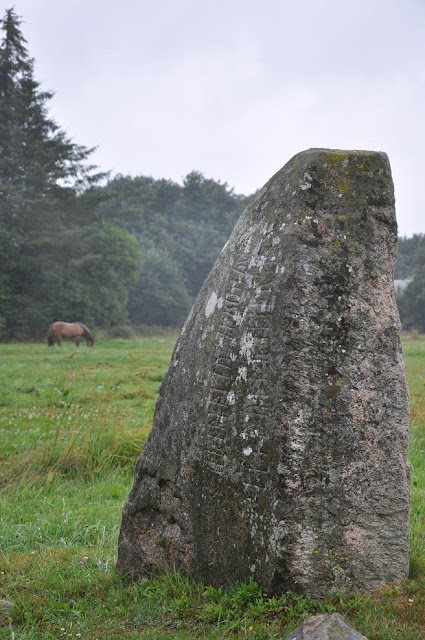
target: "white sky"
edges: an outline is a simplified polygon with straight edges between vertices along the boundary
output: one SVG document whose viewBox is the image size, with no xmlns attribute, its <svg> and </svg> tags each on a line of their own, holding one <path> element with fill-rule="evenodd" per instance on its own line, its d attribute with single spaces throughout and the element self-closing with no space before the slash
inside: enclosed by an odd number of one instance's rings
<svg viewBox="0 0 425 640">
<path fill-rule="evenodd" d="M 99 146 L 91 158 L 102 169 L 117 173 L 168 178 L 179 182 L 192 170 L 201 171 L 205 176 L 228 183 L 238 193 L 250 193 L 262 185 L 297 152 L 312 147 L 378 150 L 388 152 L 395 182 L 399 234 L 425 233 L 424 198 L 421 194 L 425 171 L 425 0 L 201 0 L 9 0 L 0 0 L 1 13 L 12 5 L 24 20 L 23 29 L 31 56 L 35 58 L 35 76 L 43 88 L 56 91 L 49 112 L 74 141 L 85 146 Z"/>
</svg>

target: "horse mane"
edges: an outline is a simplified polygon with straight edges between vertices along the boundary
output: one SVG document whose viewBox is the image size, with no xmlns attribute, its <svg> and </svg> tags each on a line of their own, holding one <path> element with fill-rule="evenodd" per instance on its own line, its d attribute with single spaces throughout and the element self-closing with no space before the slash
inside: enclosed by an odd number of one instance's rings
<svg viewBox="0 0 425 640">
<path fill-rule="evenodd" d="M 55 339 L 54 341 L 54 336 L 52 326 L 52 325 L 53 324 L 49 325 L 47 332 L 47 337 L 48 345 L 50 346 L 54 345 Z"/>
<path fill-rule="evenodd" d="M 92 334 L 90 332 L 86 325 L 80 322 L 81 323 L 79 323 L 83 330 L 83 335 L 85 339 L 89 339 L 90 340 L 94 343 L 94 338 Z"/>
</svg>

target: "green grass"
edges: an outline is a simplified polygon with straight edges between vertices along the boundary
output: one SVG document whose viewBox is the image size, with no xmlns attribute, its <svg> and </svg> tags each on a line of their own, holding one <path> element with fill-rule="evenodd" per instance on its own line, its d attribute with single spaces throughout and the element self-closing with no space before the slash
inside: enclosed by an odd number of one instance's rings
<svg viewBox="0 0 425 640">
<path fill-rule="evenodd" d="M 253 581 L 227 589 L 208 588 L 178 573 L 132 583 L 114 572 L 121 509 L 131 487 L 134 464 L 149 431 L 160 383 L 167 368 L 175 337 L 167 335 L 136 340 L 99 341 L 93 349 L 64 344 L 61 350 L 38 344 L 0 344 L 0 596 L 16 603 L 10 617 L 0 618 L 0 639 L 85 638 L 104 640 L 116 637 L 153 639 L 172 638 L 282 638 L 311 614 L 339 611 L 352 625 L 371 640 L 419 640 L 425 636 L 425 339 L 405 340 L 412 408 L 411 451 L 413 495 L 411 522 L 411 568 L 409 580 L 400 587 L 389 587 L 369 595 L 331 595 L 320 602 L 290 593 L 278 598 L 268 598 Z"/>
</svg>

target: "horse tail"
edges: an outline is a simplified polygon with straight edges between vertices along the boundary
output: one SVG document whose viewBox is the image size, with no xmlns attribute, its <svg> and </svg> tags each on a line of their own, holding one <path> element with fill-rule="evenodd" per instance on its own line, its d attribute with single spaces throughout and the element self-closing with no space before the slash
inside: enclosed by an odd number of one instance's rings
<svg viewBox="0 0 425 640">
<path fill-rule="evenodd" d="M 82 327 L 83 331 L 83 337 L 87 340 L 91 341 L 93 345 L 94 341 L 94 337 L 93 336 L 86 325 L 80 322 L 80 326 Z"/>
<path fill-rule="evenodd" d="M 52 327 L 52 325 L 48 326 L 47 337 L 48 346 L 53 346 L 55 342 L 55 339 Z"/>
</svg>

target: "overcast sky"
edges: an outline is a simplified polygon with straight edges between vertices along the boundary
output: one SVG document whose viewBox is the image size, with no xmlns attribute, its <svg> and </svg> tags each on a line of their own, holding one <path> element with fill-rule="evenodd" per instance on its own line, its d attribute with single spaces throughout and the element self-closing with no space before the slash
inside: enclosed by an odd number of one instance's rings
<svg viewBox="0 0 425 640">
<path fill-rule="evenodd" d="M 425 0 L 214 0 L 15 0 L 0 0 L 1 12 L 13 5 L 24 20 L 22 27 L 31 56 L 35 58 L 35 76 L 44 89 L 55 90 L 50 113 L 76 143 L 99 148 L 92 157 L 101 169 L 119 173 L 172 179 L 179 182 L 192 170 L 201 171 L 205 176 L 228 183 L 238 193 L 250 193 L 261 186 L 297 152 L 312 147 L 378 150 L 388 152 L 394 176 L 399 232 L 403 235 L 425 232 L 424 178 L 425 172 Z"/>
</svg>

